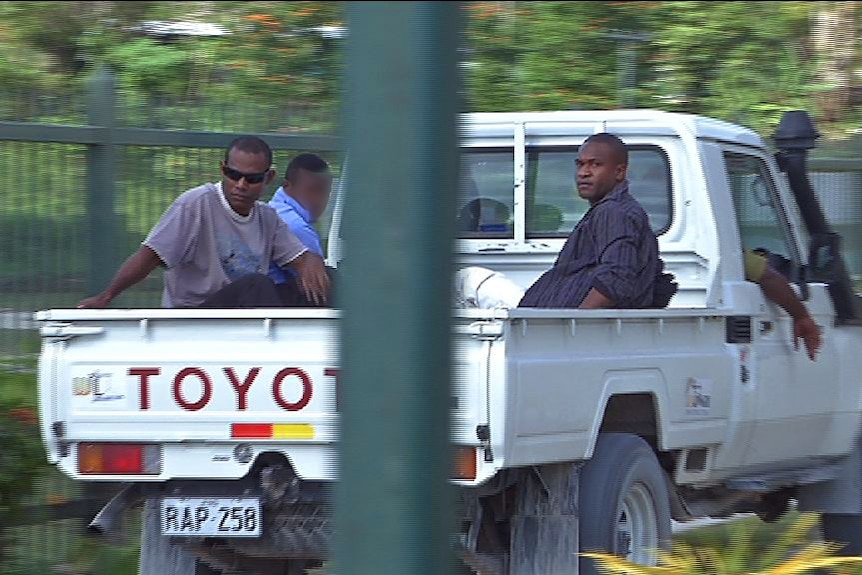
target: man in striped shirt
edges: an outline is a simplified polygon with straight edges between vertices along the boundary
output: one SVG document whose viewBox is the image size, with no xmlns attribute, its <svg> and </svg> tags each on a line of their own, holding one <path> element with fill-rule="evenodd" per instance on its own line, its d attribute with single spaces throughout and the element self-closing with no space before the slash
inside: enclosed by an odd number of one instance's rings
<svg viewBox="0 0 862 575">
<path fill-rule="evenodd" d="M 590 202 L 590 208 L 569 236 L 553 267 L 544 274 L 528 289 L 520 303 L 519 307 L 562 308 L 642 308 L 665 307 L 676 289 L 667 275 L 662 273 L 663 263 L 659 258 L 657 240 L 650 227 L 647 214 L 629 192 L 627 179 L 628 155 L 625 145 L 618 137 L 608 133 L 599 133 L 589 137 L 579 149 L 577 164 L 577 187 L 579 195 Z"/>
</svg>

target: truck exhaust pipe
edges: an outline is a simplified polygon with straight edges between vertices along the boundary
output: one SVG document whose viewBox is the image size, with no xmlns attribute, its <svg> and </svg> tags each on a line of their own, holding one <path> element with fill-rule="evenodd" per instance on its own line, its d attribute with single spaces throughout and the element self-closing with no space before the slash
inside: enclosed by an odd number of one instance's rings
<svg viewBox="0 0 862 575">
<path fill-rule="evenodd" d="M 816 146 L 816 140 L 820 135 L 808 113 L 804 111 L 788 111 L 783 115 L 773 139 L 779 151 L 776 155 L 778 166 L 787 176 L 788 182 L 811 240 L 808 262 L 809 280 L 826 282 L 836 312 L 837 320 L 842 323 L 859 318 L 857 303 L 852 281 L 841 253 L 841 236 L 832 230 L 821 207 L 808 177 L 807 162 L 808 151 Z"/>
<path fill-rule="evenodd" d="M 141 501 L 146 495 L 143 490 L 141 484 L 134 483 L 127 486 L 114 496 L 99 512 L 88 525 L 87 529 L 89 533 L 118 539 L 122 539 L 122 515 L 125 511 Z"/>
</svg>

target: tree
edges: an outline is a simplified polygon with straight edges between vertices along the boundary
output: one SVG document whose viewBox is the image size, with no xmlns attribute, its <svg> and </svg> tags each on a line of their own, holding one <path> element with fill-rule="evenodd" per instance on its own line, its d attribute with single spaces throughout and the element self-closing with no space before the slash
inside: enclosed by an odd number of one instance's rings
<svg viewBox="0 0 862 575">
<path fill-rule="evenodd" d="M 815 92 L 814 97 L 821 118 L 830 124 L 840 122 L 847 110 L 860 102 L 853 102 L 853 91 L 857 84 L 854 80 L 854 73 L 859 69 L 859 41 L 858 24 L 859 2 L 822 2 L 817 4 L 814 12 L 811 32 L 817 80 L 821 88 Z"/>
<path fill-rule="evenodd" d="M 468 81 L 473 109 L 487 110 L 538 110 L 619 108 L 617 45 L 609 33 L 618 30 L 644 33 L 650 40 L 637 46 L 638 106 L 698 113 L 738 122 L 763 131 L 773 130 L 783 110 L 801 107 L 812 109 L 817 88 L 809 40 L 812 3 L 803 2 L 484 2 L 469 4 L 468 43 L 471 49 Z M 842 6 L 840 15 L 834 18 L 846 25 L 859 8 Z"/>
<path fill-rule="evenodd" d="M 637 44 L 637 106 L 703 114 L 741 123 L 768 134 L 784 110 L 803 107 L 814 112 L 824 133 L 841 136 L 860 119 L 859 2 L 716 2 L 694 1 L 654 2 L 548 2 L 482 1 L 465 3 L 464 70 L 468 110 L 497 111 L 613 108 L 620 106 L 618 43 L 609 34 L 619 30 L 646 34 L 650 40 Z M 116 70 L 128 105 L 141 105 L 141 121 L 185 122 L 201 129 L 259 129 L 320 131 L 333 129 L 337 122 L 343 54 L 344 4 L 340 2 L 81 2 L 11 2 L 0 2 L 0 82 L 8 89 L 40 89 L 58 93 L 74 90 L 97 64 L 108 63 Z M 217 37 L 154 37 L 143 33 L 138 26 L 148 20 L 203 22 L 221 25 L 229 34 Z"/>
<path fill-rule="evenodd" d="M 663 108 L 704 114 L 744 124 L 761 131 L 773 130 L 784 110 L 796 108 L 811 109 L 812 77 L 813 68 L 808 49 L 808 22 L 812 7 L 808 2 L 667 2 L 658 7 L 660 26 L 655 31 L 656 58 L 662 63 L 652 89 L 659 105 Z"/>
</svg>

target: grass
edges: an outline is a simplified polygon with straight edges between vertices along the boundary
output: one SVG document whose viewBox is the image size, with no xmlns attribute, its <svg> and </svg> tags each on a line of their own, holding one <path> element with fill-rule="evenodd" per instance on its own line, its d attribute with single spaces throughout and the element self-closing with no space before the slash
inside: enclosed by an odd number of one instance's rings
<svg viewBox="0 0 862 575">
<path fill-rule="evenodd" d="M 728 547 L 741 531 L 749 532 L 752 545 L 761 549 L 768 547 L 779 535 L 787 530 L 799 517 L 798 512 L 790 512 L 776 522 L 770 523 L 764 522 L 755 516 L 736 519 L 724 523 L 687 530 L 674 536 L 675 541 L 693 546 Z"/>
<path fill-rule="evenodd" d="M 69 519 L 50 521 L 36 525 L 10 528 L 3 531 L 3 560 L 0 564 L 0 573 L 7 575 L 24 575 L 58 573 L 69 575 L 133 575 L 137 573 L 140 548 L 140 512 L 134 511 L 126 515 L 126 528 L 129 536 L 126 543 L 117 546 L 86 534 L 86 519 Z M 46 462 L 44 452 L 39 447 L 33 452 L 28 452 L 29 457 L 10 461 L 0 459 L 0 484 L 12 483 L 25 472 L 17 466 L 35 469 L 35 477 L 17 484 L 17 498 L 21 503 L 36 504 L 72 500 L 81 495 L 83 485 L 68 478 Z M 33 355 L 20 359 L 0 359 L 0 395 L 3 409 L 11 409 L 34 416 L 37 397 L 35 359 Z M 36 426 L 30 423 L 26 430 L 33 442 L 41 445 Z M 8 419 L 8 412 L 0 412 L 0 425 L 6 431 L 12 421 Z M 4 451 L 10 451 L 8 444 Z"/>
<path fill-rule="evenodd" d="M 37 403 L 37 389 L 35 371 L 35 359 L 31 358 L 5 359 L 0 359 L 0 394 L 2 394 L 4 405 L 12 405 L 24 407 L 35 407 Z"/>
<path fill-rule="evenodd" d="M 139 510 L 133 510 L 125 516 L 126 541 L 122 543 L 112 543 L 86 533 L 87 519 L 72 519 L 49 521 L 42 524 L 6 530 L 6 556 L 0 570 L 5 575 L 25 575 L 62 573 L 66 575 L 137 575 L 139 562 L 141 514 Z M 47 474 L 52 479 L 46 483 L 65 486 L 67 491 L 71 488 L 71 495 L 80 490 L 80 486 L 53 470 Z M 57 491 L 47 490 L 39 495 L 43 497 L 58 497 Z"/>
</svg>

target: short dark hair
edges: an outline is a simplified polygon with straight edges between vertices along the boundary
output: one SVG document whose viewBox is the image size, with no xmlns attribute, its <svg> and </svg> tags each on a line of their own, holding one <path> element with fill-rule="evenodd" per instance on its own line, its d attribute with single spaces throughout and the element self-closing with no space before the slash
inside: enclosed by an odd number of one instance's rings
<svg viewBox="0 0 862 575">
<path fill-rule="evenodd" d="M 312 153 L 301 153 L 293 158 L 288 165 L 285 172 L 284 179 L 294 184 L 300 170 L 303 170 L 314 173 L 323 173 L 329 171 L 329 164 L 317 155 Z"/>
<path fill-rule="evenodd" d="M 231 141 L 225 152 L 224 160 L 226 164 L 229 160 L 229 155 L 231 151 L 235 149 L 247 153 L 264 155 L 266 159 L 268 166 L 272 166 L 273 155 L 272 150 L 266 142 L 255 136 L 240 136 Z"/>
<path fill-rule="evenodd" d="M 628 151 L 624 142 L 617 136 L 613 134 L 605 132 L 602 132 L 591 135 L 584 141 L 583 146 L 587 145 L 589 143 L 598 143 L 606 145 L 610 147 L 613 154 L 619 163 L 628 165 Z"/>
</svg>

